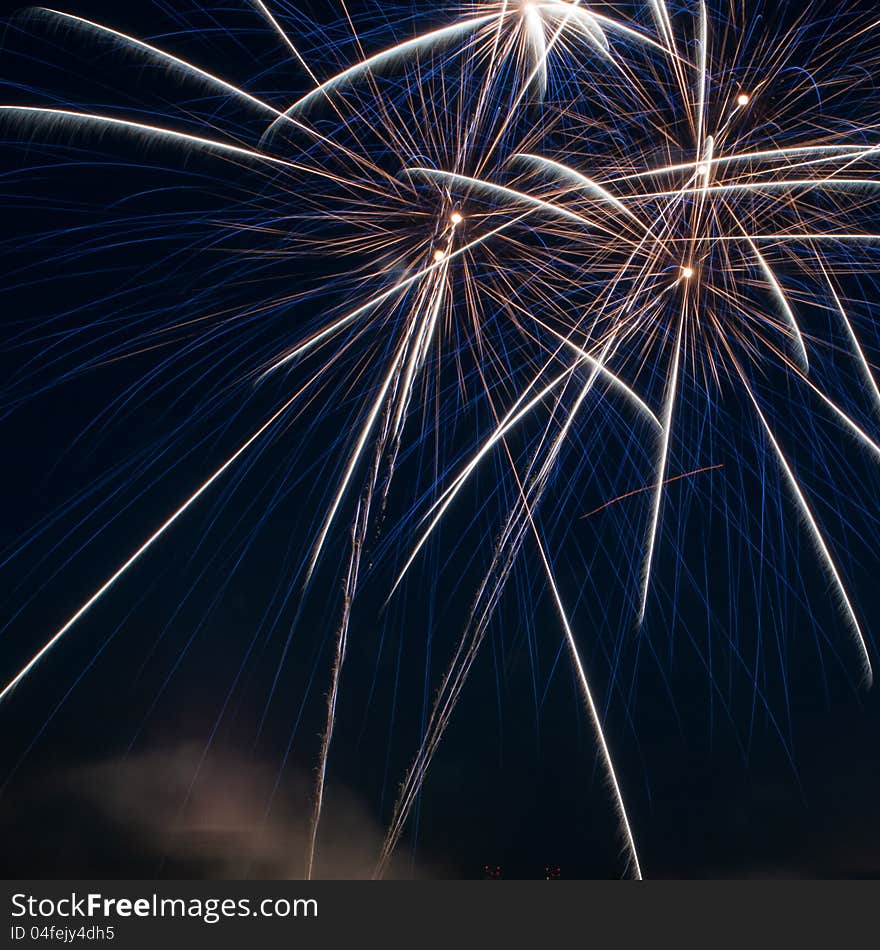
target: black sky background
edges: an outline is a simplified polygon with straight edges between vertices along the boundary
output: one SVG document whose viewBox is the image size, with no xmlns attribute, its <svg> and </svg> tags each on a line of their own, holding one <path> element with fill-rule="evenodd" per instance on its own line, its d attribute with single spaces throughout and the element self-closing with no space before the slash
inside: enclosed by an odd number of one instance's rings
<svg viewBox="0 0 880 950">
<path fill-rule="evenodd" d="M 289 544 L 312 523 L 300 488 L 287 496 L 228 585 L 223 556 L 194 582 L 227 529 L 235 546 L 248 535 L 233 522 L 250 494 L 271 498 L 274 473 L 284 472 L 286 449 L 279 438 L 233 494 L 191 512 L 0 708 L 0 871 L 6 877 L 297 876 L 330 658 L 326 631 L 338 591 L 331 564 L 300 622 L 302 650 L 283 672 L 279 693 L 261 730 L 258 722 L 275 667 L 268 653 L 247 673 L 193 788 L 189 786 L 252 629 L 289 564 Z M 760 684 L 773 715 L 752 708 L 751 680 L 720 646 L 712 680 L 706 672 L 706 611 L 686 587 L 673 625 L 667 599 L 649 617 L 653 648 L 663 657 L 676 642 L 674 663 L 656 663 L 627 630 L 607 727 L 647 877 L 877 876 L 880 871 L 880 698 L 858 687 L 858 664 L 792 509 L 787 510 L 791 540 L 779 543 L 780 571 L 813 595 L 808 605 L 789 592 L 764 628 L 771 635 Z M 518 598 L 506 597 L 426 782 L 416 835 L 404 837 L 394 874 L 433 877 L 479 877 L 484 864 L 502 865 L 506 877 L 543 877 L 544 865 L 559 865 L 565 878 L 614 877 L 623 868 L 614 817 L 578 693 L 565 657 L 552 669 L 560 642 L 551 602 L 538 593 L 533 614 L 547 646 L 540 668 L 548 689 L 538 715 L 531 697 L 531 665 Z M 463 546 L 436 581 L 410 590 L 407 610 L 354 627 L 330 766 L 323 874 L 348 877 L 367 870 L 419 731 L 425 658 L 412 604 L 435 604 L 438 656 L 451 641 L 470 596 L 452 578 L 473 577 L 472 551 L 486 529 L 461 514 L 448 530 Z M 71 234 L 32 248 L 19 238 L 88 218 L 70 205 L 112 215 L 112 203 L 136 187 L 132 175 L 109 167 L 49 168 L 66 148 L 19 147 L 7 125 L 2 132 L 4 274 L 27 272 L 37 281 L 24 289 L 4 283 L 0 313 L 11 338 L 20 319 L 37 319 L 117 287 L 137 286 L 137 275 L 176 250 L 174 233 L 155 245 L 117 249 L 83 263 L 63 255 Z M 76 434 L 152 356 L 147 354 L 76 377 L 25 402 L 3 418 L 3 541 L 9 544 L 81 485 L 139 449 L 188 406 L 163 395 L 82 442 Z M 36 597 L 3 635 L 4 676 L 58 624 L 240 436 L 265 407 L 256 401 L 227 434 L 184 462 L 171 480 L 133 491 L 133 503 L 107 532 L 42 588 L 37 550 L 5 572 L 3 610 Z M 844 564 L 867 632 L 879 629 L 877 524 L 865 520 Z M 715 551 L 725 530 L 720 487 L 705 517 L 691 510 L 683 549 L 696 553 L 713 592 L 730 587 L 731 563 Z M 203 48 L 213 68 L 242 77 L 275 46 L 255 26 L 237 63 L 232 44 L 214 36 Z M 88 2 L 69 9 L 142 35 L 159 33 L 150 4 Z M 599 631 L 584 646 L 601 697 L 609 687 L 608 636 Z M 718 613 L 754 627 L 747 582 L 740 577 L 736 597 L 720 596 Z M 167 307 L 200 281 L 187 266 L 149 299 Z M 588 511 L 608 497 L 597 487 L 582 487 L 577 513 Z M 160 188 L 166 177 L 158 163 L 137 173 L 142 188 Z M 99 152 L 137 159 L 137 149 L 115 139 L 102 141 Z M 144 74 L 132 67 L 118 73 L 120 85 L 137 97 Z M 120 57 L 88 60 L 111 86 Z M 366 597 L 366 617 L 378 618 L 384 589 L 379 581 Z M 3 102 L 40 102 L 34 92 L 6 86 Z M 9 345 L 2 352 L 3 373 L 13 374 L 23 352 Z M 784 630 L 784 678 L 772 656 L 777 625 Z M 65 72 L 46 65 L 45 89 L 63 89 Z M 338 416 L 311 437 L 332 447 Z M 594 524 L 573 522 L 571 530 L 588 547 Z M 14 82 L 22 61 L 6 58 L 1 79 Z M 55 715 L 53 711 L 92 659 L 95 663 Z M 729 471 L 737 453 L 729 446 L 714 457 Z M 840 502 L 854 523 L 863 509 L 851 498 Z M 576 564 L 559 568 L 570 591 L 576 583 Z M 677 569 L 668 550 L 659 571 L 668 580 Z M 285 768 L 279 771 L 293 725 L 301 715 Z M 212 530 L 218 510 L 232 522 Z M 858 458 L 850 471 L 872 478 Z M 80 137 L 80 158 L 89 156 L 88 138 Z M 272 810 L 264 809 L 278 779 Z M 759 608 L 773 614 L 772 596 Z"/>
</svg>

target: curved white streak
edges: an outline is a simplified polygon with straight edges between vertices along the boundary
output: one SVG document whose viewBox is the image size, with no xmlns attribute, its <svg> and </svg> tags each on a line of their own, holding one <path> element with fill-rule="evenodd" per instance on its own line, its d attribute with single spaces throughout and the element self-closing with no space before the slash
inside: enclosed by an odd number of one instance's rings
<svg viewBox="0 0 880 950">
<path fill-rule="evenodd" d="M 805 343 L 795 316 L 779 283 L 768 263 L 752 239 L 743 231 L 744 236 L 757 260 L 760 267 L 793 333 L 804 372 L 809 371 L 809 361 Z"/>
<path fill-rule="evenodd" d="M 866 643 L 857 618 L 837 568 L 808 503 L 784 454 L 748 383 L 743 377 L 744 386 L 765 431 L 772 445 L 781 468 L 800 508 L 810 534 L 834 582 L 845 609 L 853 637 L 862 652 L 863 669 L 866 685 L 870 686 L 873 678 L 872 666 Z"/>
<path fill-rule="evenodd" d="M 723 184 L 676 189 L 656 192 L 634 193 L 620 196 L 620 201 L 640 201 L 702 193 L 733 194 L 738 192 L 773 191 L 797 188 L 822 188 L 839 187 L 847 189 L 869 187 L 880 188 L 880 181 L 873 179 L 814 178 Z"/>
<path fill-rule="evenodd" d="M 287 116 L 276 108 L 217 76 L 161 49 L 129 35 L 90 20 L 49 8 L 36 8 L 41 14 L 65 19 L 73 26 L 77 26 L 105 34 L 121 43 L 125 43 L 148 55 L 161 60 L 189 75 L 216 86 L 271 115 L 275 116 L 275 121 L 283 121 L 289 123 L 307 135 L 331 147 L 346 152 L 340 145 L 298 120 Z M 308 72 L 308 66 L 303 62 L 304 66 Z"/>
<path fill-rule="evenodd" d="M 89 124 L 105 125 L 184 144 L 226 153 L 249 159 L 295 169 L 302 170 L 301 165 L 260 152 L 223 142 L 144 123 L 85 112 L 44 107 L 0 105 L 0 111 L 20 114 L 22 116 L 53 118 L 61 121 L 68 120 Z"/>
<path fill-rule="evenodd" d="M 532 319 L 558 339 L 561 343 L 574 351 L 585 362 L 595 369 L 609 383 L 610 387 L 619 391 L 634 408 L 642 414 L 659 429 L 662 430 L 662 424 L 656 415 L 638 394 L 621 379 L 605 366 L 603 362 L 590 354 L 571 340 L 533 315 Z"/>
<path fill-rule="evenodd" d="M 846 232 L 837 233 L 805 232 L 780 232 L 776 233 L 750 234 L 751 241 L 775 243 L 790 241 L 855 241 L 880 241 L 880 233 L 868 233 Z M 713 242 L 742 242 L 742 236 L 716 235 L 712 237 Z M 692 243 L 694 239 L 688 236 L 687 238 L 668 238 L 667 242 L 672 244 L 681 243 Z"/>
<path fill-rule="evenodd" d="M 466 20 L 420 35 L 379 52 L 347 68 L 324 82 L 299 99 L 284 111 L 284 117 L 302 108 L 318 97 L 347 82 L 363 72 L 382 66 L 407 53 L 439 44 L 459 37 L 495 19 L 496 13 Z M 264 137 L 270 135 L 279 120 L 277 118 L 264 133 Z"/>
<path fill-rule="evenodd" d="M 765 150 L 729 155 L 724 155 L 713 158 L 711 163 L 713 167 L 740 162 L 787 157 L 799 155 L 818 154 L 824 156 L 806 164 L 816 164 L 827 161 L 857 159 L 880 151 L 880 146 L 838 145 L 817 145 L 815 146 L 799 146 L 781 149 Z M 607 184 L 661 176 L 680 171 L 692 171 L 702 162 L 694 161 L 684 163 L 672 164 L 658 168 L 608 179 Z"/>
<path fill-rule="evenodd" d="M 820 256 L 817 255 L 817 259 L 824 276 L 826 284 L 831 294 L 849 336 L 852 345 L 856 353 L 866 381 L 874 397 L 874 409 L 880 415 L 880 389 L 861 346 L 860 342 L 852 326 L 842 302 Z"/>
<path fill-rule="evenodd" d="M 516 153 L 513 158 L 535 166 L 541 166 L 552 169 L 561 177 L 567 178 L 594 196 L 610 203 L 639 226 L 644 231 L 650 230 L 637 215 L 633 212 L 614 195 L 593 179 L 570 167 L 557 161 L 531 153 Z"/>
<path fill-rule="evenodd" d="M 707 90 L 708 40 L 708 20 L 706 6 L 704 0 L 700 0 L 699 53 L 698 72 L 697 131 L 697 155 L 704 155 L 703 143 L 705 116 L 705 110 Z"/>
<path fill-rule="evenodd" d="M 849 429 L 851 433 L 880 459 L 880 447 L 854 420 L 817 386 L 804 375 L 804 380 L 815 393 L 833 412 L 842 423 Z"/>
<path fill-rule="evenodd" d="M 279 117 L 283 114 L 277 109 L 233 84 L 189 62 L 125 33 L 82 17 L 49 8 L 40 7 L 35 10 L 49 18 L 56 18 L 66 21 L 71 25 L 101 33 L 133 47 L 151 56 L 161 59 L 185 72 L 197 77 L 206 82 L 212 84 L 268 113 Z"/>
<path fill-rule="evenodd" d="M 670 52 L 675 52 L 676 46 L 669 16 L 664 0 L 650 0 L 650 4 L 658 30 L 663 37 L 666 44 L 666 49 Z"/>
<path fill-rule="evenodd" d="M 690 65 L 687 60 L 680 56 L 676 50 L 663 45 L 637 30 L 627 27 L 618 21 L 591 10 L 591 14 L 598 24 L 603 25 L 611 31 L 620 33 L 638 42 L 670 55 L 677 61 Z"/>
</svg>

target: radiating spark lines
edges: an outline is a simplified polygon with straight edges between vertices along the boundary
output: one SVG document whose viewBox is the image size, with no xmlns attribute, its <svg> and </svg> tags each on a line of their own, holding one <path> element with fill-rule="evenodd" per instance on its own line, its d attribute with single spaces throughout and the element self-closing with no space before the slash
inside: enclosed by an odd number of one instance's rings
<svg viewBox="0 0 880 950">
<path fill-rule="evenodd" d="M 852 519 L 831 519 L 836 488 L 819 498 L 801 456 L 813 450 L 816 471 L 832 471 L 816 432 L 829 425 L 875 466 L 880 456 L 876 316 L 880 197 L 880 117 L 865 84 L 879 64 L 875 23 L 853 14 L 812 24 L 812 9 L 770 19 L 733 0 L 590 2 L 583 0 L 480 0 L 438 8 L 415 1 L 404 11 L 331 5 L 325 21 L 265 0 L 242 0 L 242 9 L 284 60 L 237 84 L 199 55 L 178 55 L 175 31 L 147 39 L 72 13 L 40 8 L 15 28 L 45 27 L 113 45 L 158 85 L 170 74 L 182 89 L 179 106 L 105 106 L 10 81 L 0 113 L 8 138 L 60 151 L 75 132 L 78 162 L 100 135 L 102 152 L 208 182 L 225 199 L 209 213 L 119 217 L 104 230 L 58 225 L 72 261 L 146 245 L 176 227 L 225 261 L 202 266 L 204 287 L 171 311 L 108 290 L 105 300 L 11 331 L 10 347 L 29 353 L 8 389 L 4 412 L 86 370 L 156 359 L 91 426 L 109 427 L 124 406 L 177 390 L 190 415 L 161 414 L 169 433 L 131 459 L 153 486 L 208 442 L 226 445 L 222 458 L 146 537 L 52 634 L 42 634 L 2 680 L 0 703 L 41 669 L 72 630 L 219 480 L 243 477 L 271 449 L 290 452 L 265 511 L 249 497 L 256 532 L 272 519 L 278 496 L 305 488 L 282 580 L 258 625 L 235 684 L 259 641 L 268 652 L 276 627 L 288 623 L 259 730 L 274 700 L 302 612 L 321 598 L 329 667 L 303 867 L 307 879 L 321 875 L 323 814 L 340 742 L 344 688 L 370 596 L 381 603 L 380 654 L 393 608 L 413 610 L 410 588 L 429 577 L 433 612 L 465 590 L 464 617 L 425 672 L 414 759 L 410 748 L 374 874 L 385 874 L 423 794 L 429 770 L 490 629 L 546 597 L 581 697 L 617 819 L 629 875 L 641 879 L 639 800 L 627 794 L 606 733 L 624 638 L 651 636 L 654 592 L 683 573 L 675 502 L 760 480 L 760 511 L 727 525 L 731 535 L 759 525 L 762 559 L 767 505 L 793 506 L 835 600 L 870 685 L 873 643 L 841 555 Z M 122 464 L 10 544 L 0 569 L 39 540 L 67 517 L 99 536 L 125 507 Z M 627 614 L 612 631 L 607 610 L 587 597 L 594 571 L 616 577 Z M 610 641 L 607 691 L 593 656 L 575 630 Z M 570 525 L 608 509 L 587 557 Z M 714 464 L 716 442 L 745 440 L 758 462 L 749 466 L 736 451 Z M 167 259 L 143 275 L 142 287 L 176 288 Z M 240 435 L 226 435 L 257 399 L 271 398 Z M 466 554 L 465 581 L 439 582 L 447 564 Z M 60 530 L 58 573 L 81 554 Z M 583 515 L 584 491 L 600 487 L 606 502 Z M 211 512 L 212 527 L 231 498 L 231 487 Z M 619 543 L 621 564 L 604 562 Z M 780 482 L 773 496 L 765 469 Z"/>
</svg>

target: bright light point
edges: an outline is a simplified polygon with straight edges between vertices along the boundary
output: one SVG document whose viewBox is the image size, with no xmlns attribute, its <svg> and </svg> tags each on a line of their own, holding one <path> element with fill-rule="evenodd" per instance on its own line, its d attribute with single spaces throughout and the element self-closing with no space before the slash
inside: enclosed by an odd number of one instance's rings
<svg viewBox="0 0 880 950">
<path fill-rule="evenodd" d="M 453 226 L 455 226 L 461 223 L 463 219 L 463 215 L 458 211 L 454 211 L 450 216 L 450 220 Z"/>
<path fill-rule="evenodd" d="M 694 271 L 692 267 L 688 266 L 684 266 L 681 272 L 683 279 L 689 279 L 694 276 Z"/>
<path fill-rule="evenodd" d="M 437 249 L 434 253 L 433 257 L 435 262 L 439 262 L 443 260 L 445 256 L 445 252 L 441 249 Z"/>
<path fill-rule="evenodd" d="M 707 165 L 703 164 L 699 164 L 696 168 L 697 174 L 704 177 L 707 173 L 708 169 Z"/>
<path fill-rule="evenodd" d="M 750 98 L 746 93 L 740 93 L 737 98 L 737 102 L 738 106 L 743 107 L 749 104 Z"/>
</svg>

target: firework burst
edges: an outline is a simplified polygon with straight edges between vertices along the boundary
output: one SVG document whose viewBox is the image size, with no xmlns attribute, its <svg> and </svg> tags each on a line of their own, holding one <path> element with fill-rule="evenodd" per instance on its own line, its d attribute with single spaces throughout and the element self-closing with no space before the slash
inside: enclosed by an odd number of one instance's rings
<svg viewBox="0 0 880 950">
<path fill-rule="evenodd" d="M 854 99 L 877 24 L 805 11 L 783 27 L 757 21 L 747 3 L 625 4 L 501 0 L 428 16 L 418 9 L 395 25 L 358 29 L 348 9 L 337 23 L 292 27 L 271 4 L 253 0 L 244 11 L 288 58 L 296 93 L 233 82 L 156 42 L 73 14 L 39 9 L 18 22 L 22 30 L 96 44 L 199 93 L 154 115 L 56 102 L 0 106 L 13 134 L 71 150 L 93 140 L 142 142 L 148 159 L 236 184 L 223 214 L 198 212 L 191 223 L 215 229 L 210 244 L 240 263 L 171 319 L 146 309 L 90 326 L 86 345 L 64 327 L 30 326 L 12 341 L 45 348 L 9 382 L 5 404 L 9 411 L 63 379 L 156 348 L 158 361 L 123 392 L 110 414 L 156 387 L 204 388 L 186 421 L 8 546 L 11 562 L 68 519 L 98 534 L 113 520 L 111 482 L 139 468 L 152 485 L 175 476 L 165 456 L 221 441 L 224 453 L 158 524 L 5 679 L 0 698 L 5 700 L 199 500 L 247 473 L 288 428 L 339 428 L 315 461 L 298 449 L 287 471 L 307 470 L 322 483 L 283 592 L 266 612 L 278 618 L 291 600 L 303 604 L 329 576 L 341 584 L 305 871 L 312 877 L 342 677 L 355 615 L 375 559 L 385 558 L 396 573 L 382 594 L 390 603 L 427 558 L 436 574 L 437 539 L 454 507 L 475 494 L 498 513 L 485 533 L 488 555 L 432 703 L 425 702 L 419 746 L 400 788 L 376 871 L 383 874 L 417 804 L 427 773 L 502 598 L 523 559 L 534 563 L 558 619 L 616 806 L 629 873 L 642 876 L 635 839 L 604 728 L 606 713 L 591 685 L 557 562 L 556 541 L 540 515 L 552 495 L 573 523 L 566 470 L 601 483 L 605 460 L 582 453 L 613 424 L 622 429 L 627 463 L 651 459 L 642 487 L 607 486 L 600 511 L 637 496 L 646 510 L 627 570 L 617 571 L 632 626 L 646 625 L 668 511 L 668 487 L 730 466 L 702 458 L 688 437 L 734 407 L 775 465 L 836 597 L 867 682 L 871 679 L 870 646 L 838 555 L 785 440 L 798 430 L 772 396 L 797 390 L 811 424 L 823 414 L 872 456 L 880 456 L 873 429 L 880 411 L 880 391 L 855 310 L 860 279 L 873 287 L 877 175 L 876 115 Z M 277 692 L 297 619 L 283 641 L 265 708 Z M 497 475 L 488 491 L 474 487 L 490 465 Z M 254 419 L 230 445 L 226 432 Z"/>
</svg>

